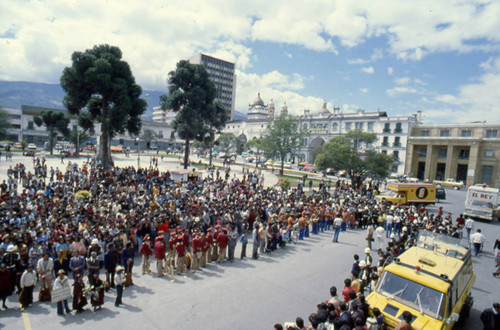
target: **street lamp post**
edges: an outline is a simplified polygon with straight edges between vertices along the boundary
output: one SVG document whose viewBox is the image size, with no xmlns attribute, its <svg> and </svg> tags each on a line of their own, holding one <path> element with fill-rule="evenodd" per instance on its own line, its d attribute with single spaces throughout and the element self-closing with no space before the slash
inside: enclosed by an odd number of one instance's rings
<svg viewBox="0 0 500 330">
<path fill-rule="evenodd" d="M 140 140 L 138 136 L 135 140 L 138 150 L 137 148 L 138 155 L 137 158 L 137 169 L 139 169 L 140 163 Z"/>
</svg>

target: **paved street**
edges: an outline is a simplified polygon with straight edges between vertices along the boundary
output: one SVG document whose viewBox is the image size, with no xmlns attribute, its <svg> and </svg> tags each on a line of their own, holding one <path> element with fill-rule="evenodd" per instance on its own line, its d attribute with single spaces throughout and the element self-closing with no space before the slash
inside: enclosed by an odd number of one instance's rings
<svg viewBox="0 0 500 330">
<path fill-rule="evenodd" d="M 62 317 L 56 315 L 55 305 L 48 303 L 36 303 L 22 317 L 14 296 L 10 297 L 7 304 L 12 308 L 7 311 L 0 311 L 0 326 L 9 329 L 31 328 L 36 329 L 83 328 L 122 329 L 271 329 L 274 323 L 294 320 L 298 315 L 307 320 L 309 313 L 316 311 L 316 304 L 329 298 L 329 287 L 334 284 L 340 289 L 351 268 L 353 253 L 362 254 L 365 244 L 365 231 L 350 231 L 340 234 L 340 244 L 331 243 L 331 232 L 315 235 L 296 245 L 290 245 L 258 260 L 237 260 L 233 263 L 211 264 L 203 271 L 189 274 L 187 278 L 176 276 L 176 282 L 170 282 L 168 278 L 157 278 L 153 275 L 139 275 L 140 260 L 136 259 L 134 277 L 135 286 L 125 289 L 123 301 L 126 305 L 117 309 L 113 304 L 115 294 L 113 290 L 106 295 L 104 309 L 96 312 L 88 311 L 81 314 Z M 493 267 L 492 245 L 499 234 L 497 221 L 493 224 L 476 223 L 476 228 L 482 228 L 488 240 L 485 245 L 485 253 L 474 260 L 477 277 L 473 292 L 475 300 L 473 312 L 465 328 L 470 329 L 478 328 L 480 311 L 500 299 L 495 289 L 498 285 L 498 279 L 492 277 Z M 443 206 L 445 212 L 452 211 L 454 218 L 464 209 L 465 192 L 447 190 L 448 200 L 435 206 Z M 6 177 L 7 166 L 22 161 L 30 168 L 32 164 L 30 157 L 14 156 L 14 162 L 6 164 L 3 158 L 0 163 L 0 180 Z M 116 165 L 123 166 L 137 164 L 136 154 L 128 158 L 116 159 Z M 278 181 L 271 173 L 265 175 L 265 185 L 271 185 Z M 166 161 L 160 164 L 161 169 L 174 168 L 178 165 Z M 49 166 L 60 166 L 60 159 L 49 159 Z M 149 164 L 149 157 L 142 157 L 142 166 Z M 251 255 L 251 243 L 247 249 L 247 255 Z M 238 242 L 236 255 L 239 256 L 240 246 Z M 236 173 L 242 172 L 234 167 Z"/>
</svg>

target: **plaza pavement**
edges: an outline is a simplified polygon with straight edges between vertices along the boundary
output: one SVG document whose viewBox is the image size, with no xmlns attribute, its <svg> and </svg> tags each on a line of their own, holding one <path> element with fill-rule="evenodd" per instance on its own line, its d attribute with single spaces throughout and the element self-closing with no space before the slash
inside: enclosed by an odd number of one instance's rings
<svg viewBox="0 0 500 330">
<path fill-rule="evenodd" d="M 106 294 L 104 309 L 95 312 L 88 310 L 81 314 L 73 314 L 63 317 L 57 316 L 55 304 L 35 302 L 34 306 L 21 313 L 15 295 L 9 297 L 7 304 L 11 309 L 0 312 L 0 328 L 11 329 L 79 329 L 86 328 L 121 329 L 272 329 L 273 324 L 293 321 L 298 315 L 307 320 L 309 314 L 316 310 L 316 304 L 329 298 L 329 286 L 336 285 L 340 290 L 343 286 L 343 281 L 350 273 L 353 253 L 363 254 L 365 232 L 361 230 L 342 232 L 338 244 L 331 242 L 331 232 L 314 235 L 296 245 L 290 245 L 258 260 L 237 258 L 234 263 L 212 264 L 202 271 L 188 274 L 187 278 L 176 276 L 174 282 L 170 282 L 168 277 L 158 278 L 154 275 L 140 275 L 140 259 L 136 259 L 134 270 L 134 286 L 125 289 L 123 301 L 125 305 L 118 308 L 113 305 L 115 294 L 114 290 Z M 484 254 L 474 259 L 474 265 L 477 277 L 472 293 L 475 301 L 471 316 L 463 329 L 476 329 L 480 327 L 479 313 L 485 308 L 491 307 L 491 303 L 500 300 L 498 292 L 498 279 L 492 277 L 493 263 L 492 244 L 499 234 L 498 223 L 476 223 L 476 227 L 481 227 L 487 238 Z M 463 209 L 465 195 L 463 191 L 456 192 L 449 190 L 447 201 L 436 206 L 444 206 L 444 210 L 453 212 L 455 218 Z M 137 164 L 137 157 L 128 159 L 116 159 L 116 164 L 120 166 Z M 9 165 L 3 158 L 0 162 L 0 180 L 5 177 Z M 13 164 L 22 160 L 27 165 L 32 164 L 30 157 L 14 156 Z M 272 185 L 273 175 L 265 171 L 265 186 Z M 59 165 L 61 159 L 48 159 L 49 164 Z M 174 163 L 164 162 L 159 166 L 179 166 Z M 247 255 L 251 255 L 252 244 L 247 246 Z M 238 242 L 236 253 L 238 258 L 241 246 Z M 149 162 L 149 158 L 141 159 L 144 163 Z"/>
</svg>

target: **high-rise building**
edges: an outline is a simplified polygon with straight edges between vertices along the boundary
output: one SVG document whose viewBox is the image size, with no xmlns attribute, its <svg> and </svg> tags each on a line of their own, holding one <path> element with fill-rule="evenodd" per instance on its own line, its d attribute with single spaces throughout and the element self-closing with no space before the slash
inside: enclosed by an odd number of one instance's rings
<svg viewBox="0 0 500 330">
<path fill-rule="evenodd" d="M 201 53 L 198 53 L 190 58 L 188 62 L 195 64 L 201 64 L 205 66 L 210 76 L 211 81 L 215 84 L 217 92 L 215 100 L 220 102 L 230 113 L 230 119 L 233 120 L 234 116 L 235 101 L 236 79 L 234 63 L 215 58 Z"/>
</svg>

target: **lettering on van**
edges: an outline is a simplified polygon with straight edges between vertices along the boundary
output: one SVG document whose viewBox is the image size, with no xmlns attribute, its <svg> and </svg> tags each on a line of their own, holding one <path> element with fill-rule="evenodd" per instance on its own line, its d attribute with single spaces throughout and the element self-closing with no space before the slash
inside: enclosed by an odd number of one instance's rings
<svg viewBox="0 0 500 330">
<path fill-rule="evenodd" d="M 416 197 L 419 199 L 424 199 L 428 196 L 429 192 L 427 188 L 425 187 L 419 187 L 416 191 Z"/>
<path fill-rule="evenodd" d="M 483 199 L 487 200 L 491 200 L 493 199 L 493 195 L 491 194 L 487 194 L 475 192 L 472 192 L 472 197 L 475 198 Z"/>
</svg>

